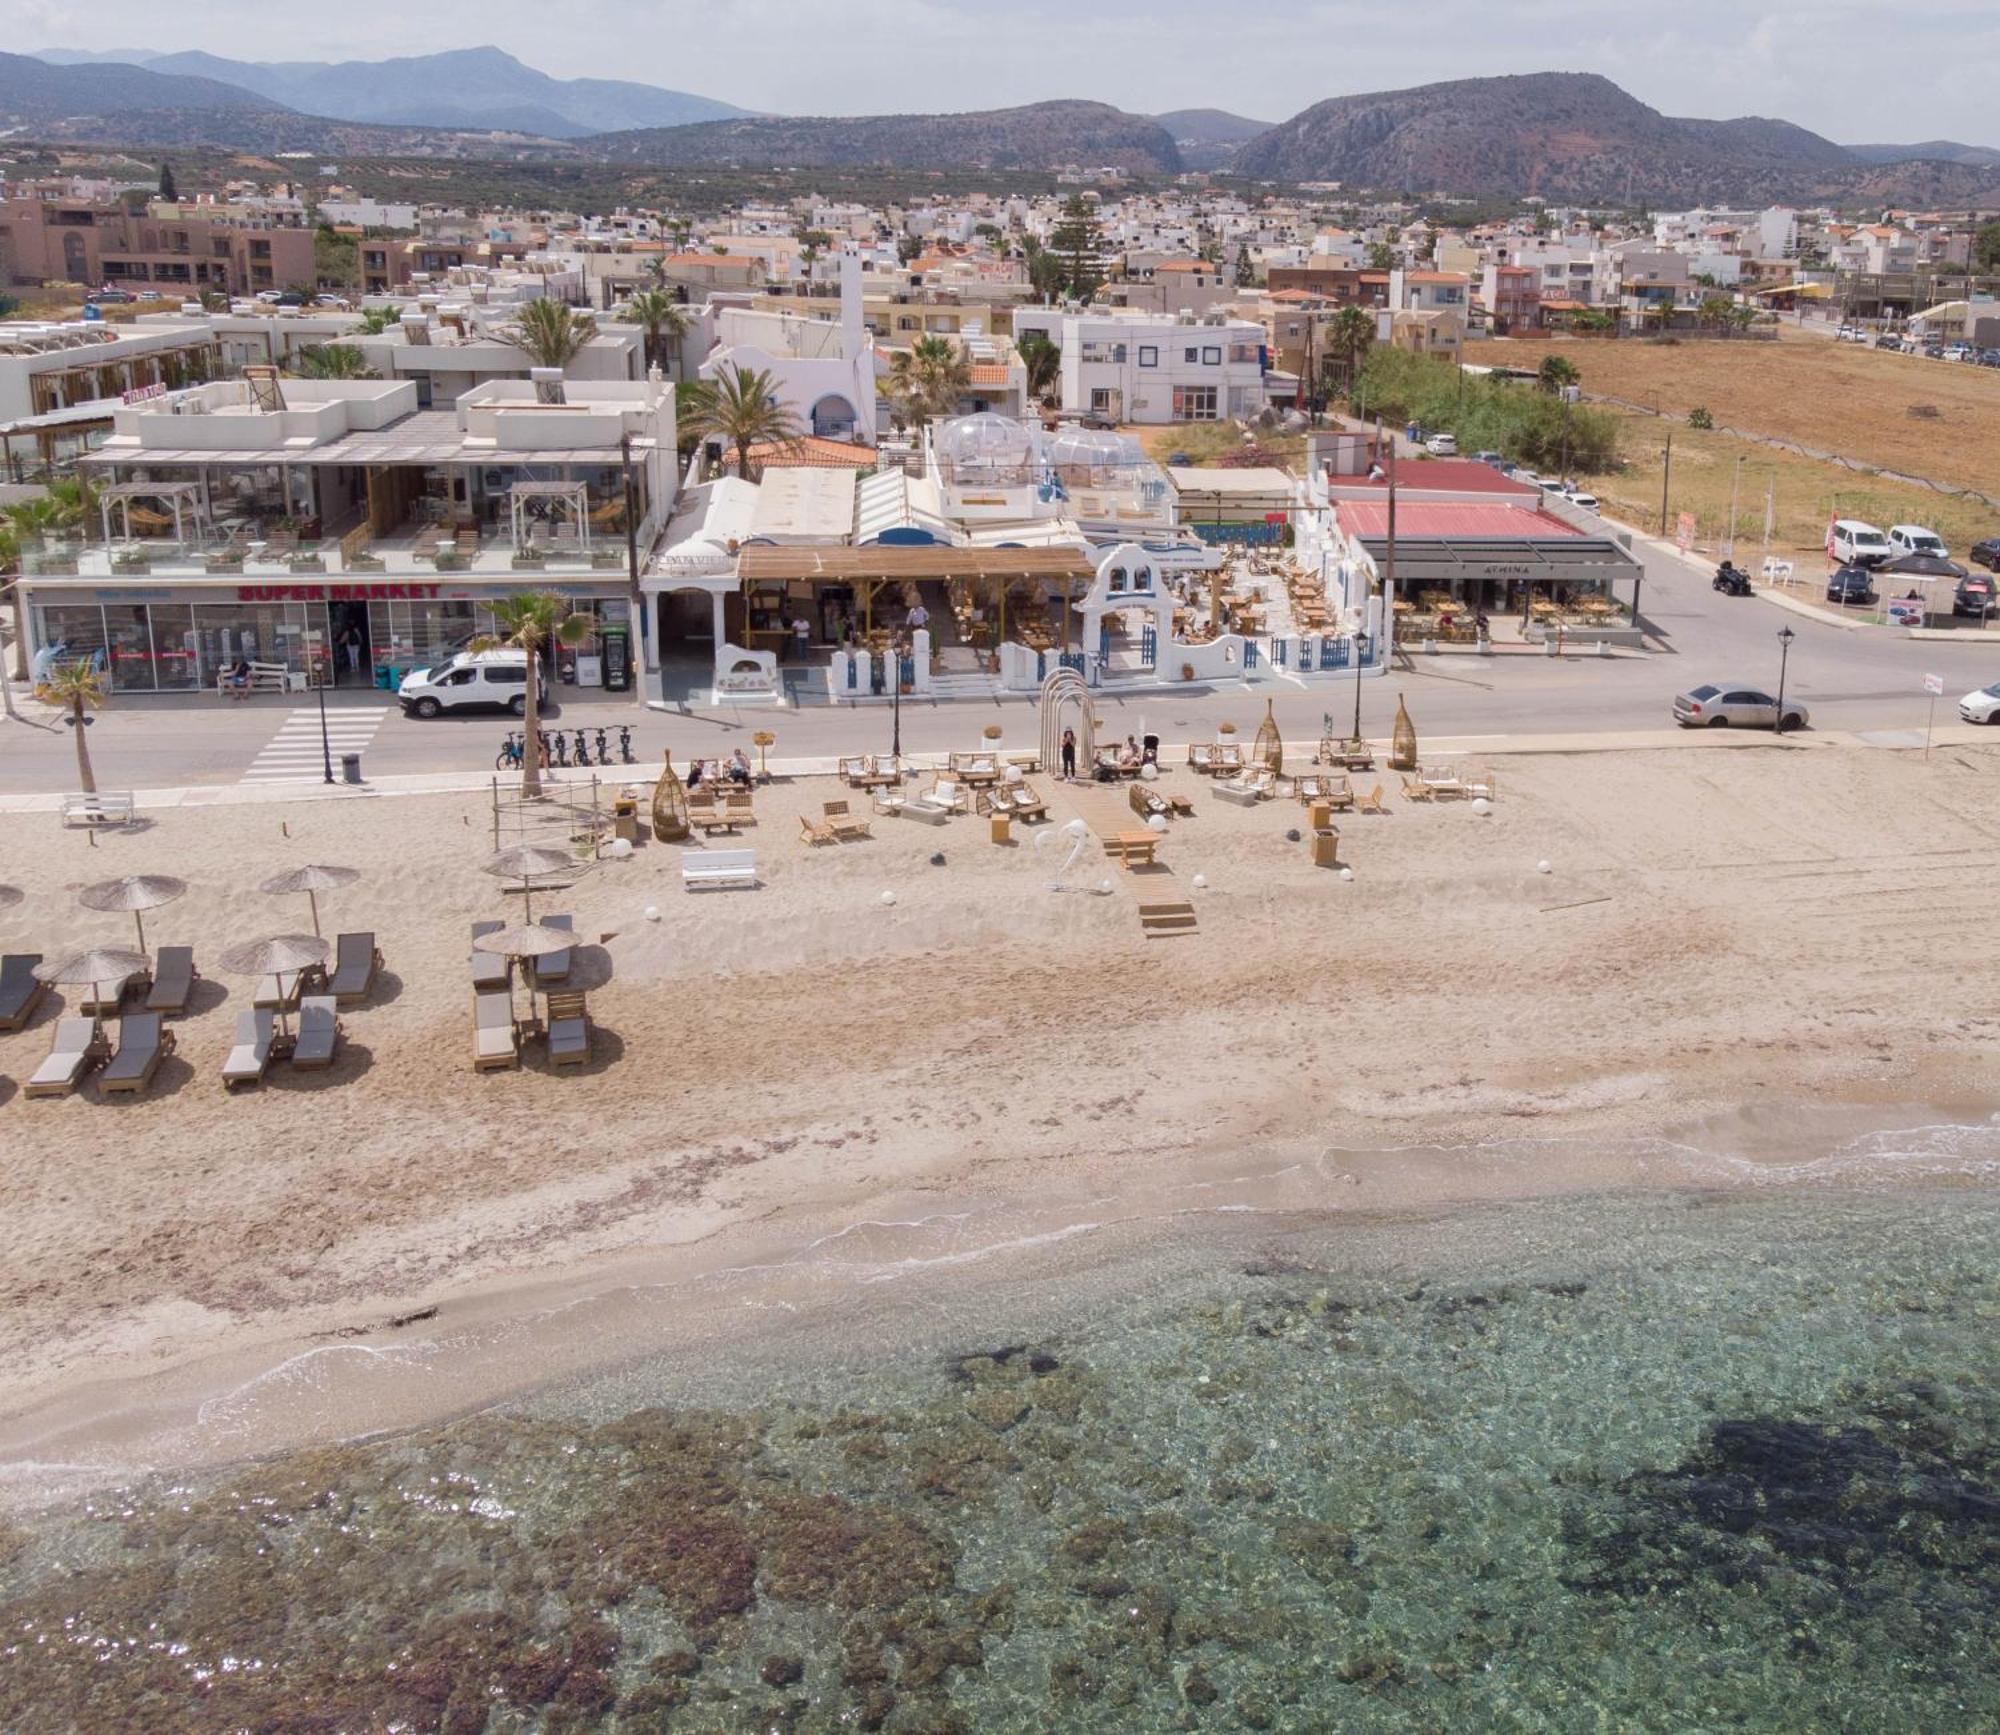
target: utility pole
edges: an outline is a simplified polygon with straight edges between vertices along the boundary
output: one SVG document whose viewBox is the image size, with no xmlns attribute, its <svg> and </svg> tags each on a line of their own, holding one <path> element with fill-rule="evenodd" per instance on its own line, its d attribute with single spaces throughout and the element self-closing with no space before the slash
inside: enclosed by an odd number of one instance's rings
<svg viewBox="0 0 2000 1735">
<path fill-rule="evenodd" d="M 647 673 L 658 673 L 657 657 L 652 648 L 640 570 L 637 530 L 637 498 L 634 478 L 631 435 L 621 432 L 621 452 L 624 512 L 627 545 L 629 598 L 640 639 L 640 667 Z"/>
<path fill-rule="evenodd" d="M 1392 440 L 1387 471 L 1388 493 L 1387 541 L 1383 592 L 1382 627 L 1377 639 L 1388 637 L 1393 618 L 1396 542 L 1396 498 L 1397 462 Z M 1361 739 L 1362 669 L 1360 633 L 1355 637 L 1355 696 L 1353 738 L 1357 744 Z M 1377 420 L 1377 440 L 1379 453 L 1382 428 Z"/>
<path fill-rule="evenodd" d="M 1732 562 L 1736 549 L 1737 511 L 1742 468 L 1745 461 L 1745 455 L 1739 455 L 1732 480 L 1731 508 L 1725 558 Z"/>
<path fill-rule="evenodd" d="M 1671 471 L 1672 429 L 1666 434 L 1663 474 L 1660 532 L 1662 537 L 1666 536 L 1668 529 L 1668 508 Z"/>
</svg>

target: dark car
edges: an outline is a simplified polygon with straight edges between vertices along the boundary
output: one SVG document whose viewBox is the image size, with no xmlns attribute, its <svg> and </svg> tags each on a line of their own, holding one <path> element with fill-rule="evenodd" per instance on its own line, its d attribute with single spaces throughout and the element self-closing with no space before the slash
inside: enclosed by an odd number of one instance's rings
<svg viewBox="0 0 2000 1735">
<path fill-rule="evenodd" d="M 1973 564 L 1984 566 L 1992 570 L 2000 571 L 2000 537 L 1983 540 L 1973 545 L 1967 553 Z"/>
<path fill-rule="evenodd" d="M 1993 614 L 2000 605 L 1995 579 L 1984 575 L 1969 575 L 1958 583 L 1954 596 L 1953 615 L 1984 618 Z"/>
<path fill-rule="evenodd" d="M 1829 576 L 1826 589 L 1826 600 L 1841 606 L 1859 606 L 1872 605 L 1879 600 L 1873 585 L 1874 574 L 1867 568 L 1857 565 L 1848 565 L 1838 569 Z"/>
<path fill-rule="evenodd" d="M 1891 333 L 1883 333 L 1875 338 L 1873 347 L 1877 349 L 1891 349 L 1900 350 L 1902 342 L 1900 337 Z"/>
</svg>

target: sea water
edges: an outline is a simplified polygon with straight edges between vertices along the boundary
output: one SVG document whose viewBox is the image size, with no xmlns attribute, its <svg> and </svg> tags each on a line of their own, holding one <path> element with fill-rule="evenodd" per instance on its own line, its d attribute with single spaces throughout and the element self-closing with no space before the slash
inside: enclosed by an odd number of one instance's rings
<svg viewBox="0 0 2000 1735">
<path fill-rule="evenodd" d="M 689 1346 L 440 1427 L 286 1455 L 196 1480 L 150 1477 L 0 1528 L 0 1726 L 8 1730 L 1490 1730 L 1971 1730 L 2000 1728 L 2000 1190 L 1964 1177 L 1950 1186 L 1661 1191 L 1490 1204 L 1380 1217 L 1238 1211 L 1187 1220 L 1068 1282 L 1058 1246 L 1021 1283 L 970 1290 L 883 1281 L 937 1224 L 876 1225 L 873 1251 L 847 1247 L 858 1306 L 774 1306 L 770 1332 L 707 1355 Z"/>
</svg>

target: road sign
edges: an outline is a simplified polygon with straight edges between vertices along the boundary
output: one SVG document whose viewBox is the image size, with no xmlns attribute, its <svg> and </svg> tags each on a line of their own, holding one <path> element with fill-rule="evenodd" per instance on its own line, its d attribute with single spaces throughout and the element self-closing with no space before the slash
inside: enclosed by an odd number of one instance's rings
<svg viewBox="0 0 2000 1735">
<path fill-rule="evenodd" d="M 1924 677 L 1924 690 L 1933 697 L 1942 696 L 1945 690 L 1944 680 L 1941 674 L 1933 673 L 1927 673 Z"/>
<path fill-rule="evenodd" d="M 1678 515 L 1676 527 L 1676 545 L 1683 555 L 1691 550 L 1696 534 L 1696 520 L 1692 514 L 1684 512 Z"/>
</svg>

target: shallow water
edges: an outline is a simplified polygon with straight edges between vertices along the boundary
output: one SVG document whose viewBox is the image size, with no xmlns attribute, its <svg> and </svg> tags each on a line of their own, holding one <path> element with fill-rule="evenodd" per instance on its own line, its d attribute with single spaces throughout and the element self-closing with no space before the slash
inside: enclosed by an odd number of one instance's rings
<svg viewBox="0 0 2000 1735">
<path fill-rule="evenodd" d="M 2000 1727 L 1999 1191 L 1979 1179 L 1933 1190 L 1851 1191 L 1852 1171 L 1808 1168 L 1780 1189 L 1559 1198 L 1377 1219 L 1222 1211 L 1157 1234 L 1072 1290 L 1052 1244 L 1037 1274 L 1010 1285 L 914 1287 L 885 1277 L 954 1260 L 966 1230 L 950 1218 L 861 1226 L 811 1254 L 855 1287 L 854 1308 L 772 1314 L 770 1333 L 704 1357 L 681 1351 L 440 1428 L 282 1457 L 195 1483 L 146 1480 L 0 1531 L 0 1728 L 530 1729 L 1975 1729 Z"/>
</svg>

